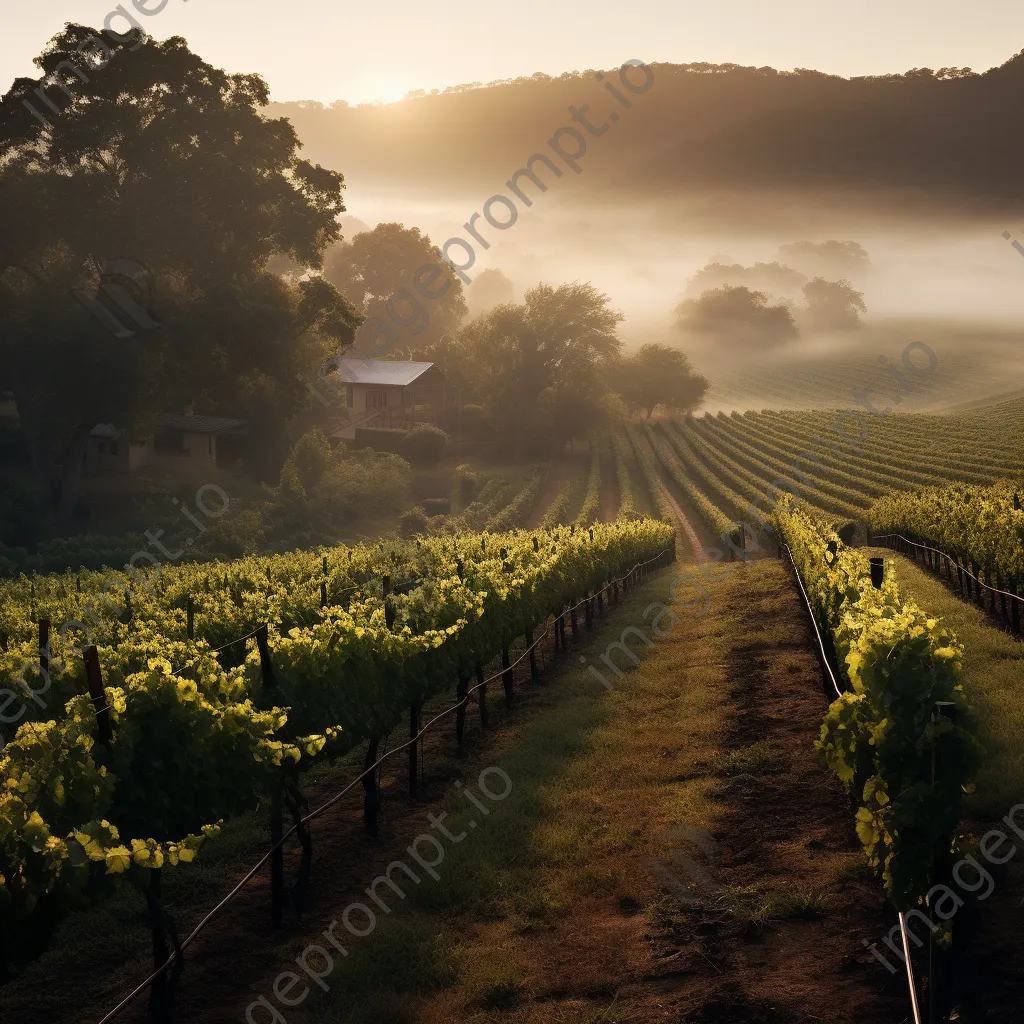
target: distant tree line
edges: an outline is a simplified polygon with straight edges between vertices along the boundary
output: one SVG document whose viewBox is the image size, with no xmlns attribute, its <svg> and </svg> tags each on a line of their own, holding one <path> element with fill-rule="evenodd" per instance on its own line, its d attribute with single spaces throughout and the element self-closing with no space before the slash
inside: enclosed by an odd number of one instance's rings
<svg viewBox="0 0 1024 1024">
<path fill-rule="evenodd" d="M 617 128 L 617 145 L 596 156 L 580 186 L 586 190 L 628 181 L 631 187 L 674 191 L 683 185 L 716 188 L 807 188 L 916 189 L 969 203 L 1022 198 L 1024 185 L 1018 170 L 1024 160 L 1024 110 L 1018 101 L 1024 86 L 1024 56 L 1019 55 L 984 73 L 965 68 L 916 68 L 893 74 L 847 78 L 806 69 L 788 71 L 731 64 L 651 64 L 658 86 Z M 278 104 L 271 110 L 289 116 L 300 129 L 309 158 L 381 181 L 495 183 L 539 146 L 537 126 L 563 116 L 567 107 L 597 99 L 592 70 L 551 77 L 541 74 L 479 86 L 475 83 L 412 99 L 416 115 L 403 120 L 402 133 L 386 131 L 387 108 Z"/>
<path fill-rule="evenodd" d="M 863 325 L 859 315 L 868 311 L 863 296 L 845 276 L 833 281 L 819 275 L 809 279 L 802 271 L 847 274 L 860 278 L 872 267 L 867 252 L 857 242 L 832 240 L 822 243 L 803 241 L 781 246 L 778 254 L 799 265 L 799 270 L 780 262 L 756 263 L 748 268 L 738 263 L 710 262 L 687 281 L 686 296 L 675 309 L 675 327 L 686 334 L 722 336 L 736 343 L 778 343 L 798 337 L 802 328 L 812 331 L 849 331 Z"/>
</svg>

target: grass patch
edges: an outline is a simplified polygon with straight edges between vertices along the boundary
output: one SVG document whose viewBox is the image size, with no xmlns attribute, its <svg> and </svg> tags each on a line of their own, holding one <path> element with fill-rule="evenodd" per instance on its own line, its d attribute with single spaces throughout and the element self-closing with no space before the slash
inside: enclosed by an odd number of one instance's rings
<svg viewBox="0 0 1024 1024">
<path fill-rule="evenodd" d="M 348 1024 L 361 1020 L 389 989 L 399 997 L 394 1013 L 411 1013 L 416 1021 L 435 1019 L 423 1010 L 425 1004 L 444 1006 L 443 1019 L 487 1019 L 499 1012 L 514 1020 L 535 994 L 535 943 L 585 901 L 609 897 L 642 907 L 653 893 L 649 879 L 638 886 L 632 854 L 641 822 L 632 794 L 644 788 L 649 773 L 638 769 L 630 735 L 637 728 L 636 706 L 658 708 L 668 717 L 664 726 L 643 736 L 651 751 L 647 760 L 664 774 L 672 767 L 654 759 L 670 738 L 680 741 L 680 721 L 693 717 L 681 694 L 665 705 L 664 670 L 655 652 L 626 678 L 646 680 L 645 692 L 605 691 L 583 667 L 569 667 L 549 678 L 541 710 L 522 719 L 509 718 L 489 759 L 466 773 L 465 786 L 445 793 L 443 826 L 460 841 L 448 843 L 438 879 L 409 887 L 407 897 L 367 940 L 353 943 L 338 982 L 289 1013 L 289 1023 Z M 622 600 L 596 627 L 576 656 L 591 662 L 626 625 L 642 622 L 643 608 L 666 595 L 673 579 L 662 572 Z M 479 798 L 491 811 L 485 818 L 464 794 L 477 788 L 477 771 L 499 765 L 512 782 L 507 796 L 498 803 Z M 671 816 L 652 815 L 650 842 L 657 843 L 657 828 L 671 825 Z M 631 793 L 624 801 L 614 790 L 617 781 Z M 421 947 L 413 936 L 430 936 L 435 944 Z M 395 985 L 385 984 L 389 969 L 400 973 Z M 707 694 L 700 693 L 695 706 L 707 705 Z"/>
<path fill-rule="evenodd" d="M 829 908 L 829 897 L 826 891 L 819 889 L 793 893 L 783 892 L 762 892 L 757 886 L 732 886 L 720 890 L 714 901 L 714 905 L 725 911 L 753 932 L 760 934 L 773 922 L 791 920 L 804 921 L 821 919 Z"/>
<path fill-rule="evenodd" d="M 707 762 L 708 769 L 715 774 L 729 777 L 740 776 L 758 776 L 773 769 L 773 758 L 770 745 L 763 740 L 753 744 L 730 751 L 718 753 Z"/>
</svg>

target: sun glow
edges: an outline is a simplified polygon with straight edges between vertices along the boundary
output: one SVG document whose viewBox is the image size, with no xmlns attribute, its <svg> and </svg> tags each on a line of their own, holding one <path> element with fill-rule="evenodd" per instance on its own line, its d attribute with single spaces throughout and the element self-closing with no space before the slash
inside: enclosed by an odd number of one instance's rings
<svg viewBox="0 0 1024 1024">
<path fill-rule="evenodd" d="M 383 104 L 388 104 L 401 101 L 409 90 L 410 86 L 406 83 L 393 80 L 379 82 L 375 89 L 375 102 Z"/>
</svg>

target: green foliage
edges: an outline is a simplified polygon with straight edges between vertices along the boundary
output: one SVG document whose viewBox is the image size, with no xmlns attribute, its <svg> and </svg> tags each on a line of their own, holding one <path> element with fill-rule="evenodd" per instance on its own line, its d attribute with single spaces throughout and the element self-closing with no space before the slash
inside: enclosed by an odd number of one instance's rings
<svg viewBox="0 0 1024 1024">
<path fill-rule="evenodd" d="M 1024 509 L 1019 508 L 1022 485 L 1017 481 L 1003 481 L 986 488 L 956 484 L 944 487 L 926 488 L 914 493 L 896 493 L 879 498 L 870 510 L 870 523 L 875 534 L 900 533 L 913 541 L 937 547 L 963 562 L 985 571 L 990 585 L 997 585 L 999 581 L 1018 583 L 1024 579 Z"/>
<path fill-rule="evenodd" d="M 586 527 L 599 518 L 600 512 L 600 486 L 601 482 L 600 463 L 600 440 L 594 437 L 591 441 L 591 462 L 585 499 L 580 511 L 575 521 L 577 526 Z"/>
<path fill-rule="evenodd" d="M 619 516 L 623 518 L 632 518 L 637 514 L 633 494 L 632 484 L 629 467 L 632 460 L 632 454 L 628 439 L 620 433 L 615 433 L 610 437 L 616 470 L 616 480 L 619 492 Z"/>
<path fill-rule="evenodd" d="M 103 594 L 122 594 L 134 584 L 122 573 L 84 574 L 80 589 L 71 575 L 36 580 L 54 620 L 87 622 L 103 666 L 114 738 L 110 751 L 98 744 L 96 713 L 85 686 L 76 632 L 54 635 L 50 656 L 52 681 L 42 708 L 35 706 L 19 669 L 32 654 L 31 583 L 25 578 L 0 587 L 0 627 L 11 642 L 0 654 L 0 673 L 26 701 L 26 716 L 0 754 L 0 901 L 7 921 L 24 921 L 45 901 L 63 906 L 101 892 L 107 878 L 191 860 L 218 819 L 248 807 L 324 754 L 340 754 L 395 727 L 406 708 L 442 691 L 582 593 L 674 544 L 672 529 L 650 520 L 597 526 L 591 531 L 476 535 L 306 552 L 204 565 L 179 565 L 141 575 L 132 594 L 133 618 L 124 624 L 106 610 Z M 277 688 L 265 687 L 256 649 L 212 653 L 267 622 Z M 380 577 L 386 574 L 395 582 L 395 627 L 387 626 Z M 187 637 L 184 604 L 191 595 L 198 605 L 195 640 Z M 317 447 L 312 441 L 298 450 L 303 456 Z"/>
<path fill-rule="evenodd" d="M 487 408 L 479 404 L 471 403 L 459 407 L 459 426 L 460 430 L 471 437 L 479 439 L 488 439 L 494 436 L 495 431 L 493 421 Z"/>
<path fill-rule="evenodd" d="M 704 291 L 699 298 L 683 300 L 676 308 L 675 326 L 682 331 L 699 334 L 715 334 L 743 344 L 766 343 L 779 343 L 796 337 L 798 332 L 792 312 L 786 304 L 769 305 L 769 298 L 765 293 L 740 286 L 726 286 Z"/>
<path fill-rule="evenodd" d="M 609 308 L 607 297 L 589 284 L 574 283 L 555 288 L 544 283 L 526 292 L 523 304 L 505 304 L 468 323 L 446 350 L 446 368 L 458 390 L 479 399 L 493 420 L 499 437 L 510 445 L 518 458 L 529 449 L 550 452 L 551 447 L 585 435 L 609 418 L 607 368 L 615 359 L 621 345 L 616 331 L 623 315 Z"/>
<path fill-rule="evenodd" d="M 838 274 L 844 277 L 860 275 L 872 268 L 868 253 L 858 242 L 830 240 L 822 243 L 802 241 L 780 246 L 778 256 L 812 276 Z"/>
<path fill-rule="evenodd" d="M 817 276 L 802 289 L 807 307 L 801 314 L 812 328 L 827 330 L 850 330 L 862 326 L 859 314 L 867 311 L 863 293 L 855 290 L 848 280 L 830 281 Z"/>
<path fill-rule="evenodd" d="M 409 462 L 414 465 L 431 466 L 435 465 L 442 459 L 449 437 L 443 430 L 428 424 L 417 424 L 399 443 L 399 453 Z"/>
<path fill-rule="evenodd" d="M 451 500 L 448 498 L 426 498 L 421 501 L 420 505 L 428 516 L 433 516 L 450 514 L 451 510 Z"/>
<path fill-rule="evenodd" d="M 714 262 L 705 266 L 687 281 L 686 298 L 696 298 L 709 289 L 743 285 L 755 290 L 760 290 L 770 295 L 787 298 L 795 298 L 808 280 L 806 276 L 778 262 L 768 263 L 755 263 L 752 267 Z"/>
<path fill-rule="evenodd" d="M 369 447 L 379 451 L 384 451 L 400 455 L 400 446 L 407 433 L 404 429 L 397 428 L 363 427 L 356 427 L 354 445 L 358 449 Z"/>
<path fill-rule="evenodd" d="M 393 514 L 403 505 L 411 480 L 410 466 L 397 455 L 378 452 L 368 448 L 350 452 L 332 449 L 322 432 L 314 430 L 299 440 L 285 461 L 279 486 L 272 492 L 272 500 L 259 506 L 260 524 L 254 533 L 271 544 L 323 542 L 331 538 L 347 525 L 366 518 Z"/>
<path fill-rule="evenodd" d="M 573 489 L 573 480 L 566 480 L 545 511 L 540 523 L 541 529 L 552 529 L 567 520 Z"/>
<path fill-rule="evenodd" d="M 487 522 L 486 527 L 489 531 L 500 532 L 517 527 L 524 526 L 527 518 L 536 505 L 546 479 L 546 472 L 538 471 L 532 475 L 513 500 L 503 507 Z"/>
<path fill-rule="evenodd" d="M 686 355 L 678 349 L 659 344 L 645 344 L 635 353 L 622 361 L 613 372 L 616 390 L 626 399 L 632 409 L 640 409 L 649 417 L 658 405 L 687 414 L 699 407 L 709 387 L 708 380 L 693 370 Z"/>
<path fill-rule="evenodd" d="M 323 277 L 350 300 L 368 318 L 382 321 L 398 342 L 414 342 L 420 348 L 428 348 L 458 330 L 467 310 L 461 281 L 439 257 L 427 235 L 398 223 L 380 223 L 371 230 L 355 234 L 350 240 L 337 242 L 325 255 Z M 413 287 L 418 270 L 428 265 L 436 267 L 438 277 L 428 286 L 439 298 L 424 300 Z M 381 353 L 372 340 L 365 343 L 358 335 L 355 347 L 368 357 L 379 357 Z"/>
<path fill-rule="evenodd" d="M 400 517 L 400 531 L 403 537 L 410 537 L 427 532 L 429 525 L 429 518 L 423 506 L 416 506 L 402 513 Z"/>
<path fill-rule="evenodd" d="M 961 814 L 963 791 L 970 785 L 981 763 L 981 750 L 973 734 L 975 725 L 960 683 L 961 650 L 955 638 L 937 619 L 928 616 L 912 601 L 902 599 L 891 577 L 879 589 L 872 586 L 867 558 L 842 544 L 835 532 L 800 512 L 778 511 L 775 516 L 777 527 L 792 551 L 820 626 L 833 639 L 837 658 L 849 690 L 834 701 L 823 724 L 818 748 L 822 759 L 858 802 L 857 830 L 871 867 L 879 875 L 895 905 L 903 911 L 916 907 L 936 880 L 931 873 L 936 860 L 949 853 Z M 936 702 L 951 705 L 955 720 L 936 715 Z"/>
<path fill-rule="evenodd" d="M 310 372 L 331 352 L 351 341 L 360 318 L 353 306 L 322 279 L 285 280 L 267 270 L 268 260 L 284 255 L 306 268 L 319 267 L 325 246 L 338 237 L 337 216 L 344 211 L 342 176 L 300 158 L 298 138 L 288 121 L 264 117 L 268 87 L 257 75 L 229 74 L 200 60 L 181 37 L 118 41 L 86 26 L 68 24 L 36 59 L 41 79 L 18 78 L 4 99 L 5 118 L 0 136 L 0 205 L 7 212 L 0 247 L 0 359 L 5 385 L 13 390 L 22 429 L 47 500 L 56 493 L 55 511 L 71 519 L 88 433 L 97 423 L 112 422 L 127 430 L 147 428 L 155 412 L 197 400 L 233 409 L 271 431 L 311 401 L 297 374 Z M 73 289 L 101 298 L 100 288 L 118 284 L 161 326 L 116 338 L 73 297 Z M 38 87 L 55 96 L 61 108 L 45 127 L 20 100 Z M 92 60 L 101 38 L 110 60 L 100 71 Z M 130 273 L 112 258 L 121 254 L 138 263 Z M 115 187 L 120 216 L 110 217 L 111 188 Z M 67 82 L 70 100 L 49 78 Z"/>
<path fill-rule="evenodd" d="M 109 566 L 124 566 L 137 552 L 147 550 L 150 546 L 142 534 L 123 534 L 113 537 L 104 537 L 88 534 L 79 534 L 72 537 L 63 537 L 38 545 L 32 553 L 18 549 L 0 548 L 0 575 L 14 575 L 20 572 L 61 572 L 66 569 L 99 569 Z"/>
<path fill-rule="evenodd" d="M 480 475 L 472 470 L 468 464 L 460 464 L 456 469 L 456 476 L 458 484 L 459 496 L 465 502 L 471 501 L 478 492 L 480 485 Z"/>
</svg>

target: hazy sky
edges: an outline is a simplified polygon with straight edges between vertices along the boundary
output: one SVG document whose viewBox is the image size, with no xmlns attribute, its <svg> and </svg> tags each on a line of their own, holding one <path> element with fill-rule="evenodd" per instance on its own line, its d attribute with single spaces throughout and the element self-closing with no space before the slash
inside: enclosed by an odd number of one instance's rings
<svg viewBox="0 0 1024 1024">
<path fill-rule="evenodd" d="M 499 4 L 486 0 L 449 5 L 409 0 L 379 0 L 374 3 L 319 0 L 135 0 L 158 14 L 137 16 L 157 39 L 180 33 L 202 57 L 231 71 L 259 72 L 269 81 L 274 99 L 347 100 L 351 103 L 397 99 L 406 91 L 523 75 L 616 66 L 631 58 L 678 63 L 700 61 L 811 68 L 847 75 L 902 71 L 914 67 L 967 66 L 979 71 L 1001 63 L 1024 47 L 1024 5 L 1018 0 L 679 0 L 587 0 L 517 0 Z M 6 91 L 14 77 L 34 73 L 31 59 L 67 20 L 99 26 L 118 5 L 112 0 L 0 0 L 5 30 L 0 35 L 0 91 Z"/>
</svg>

